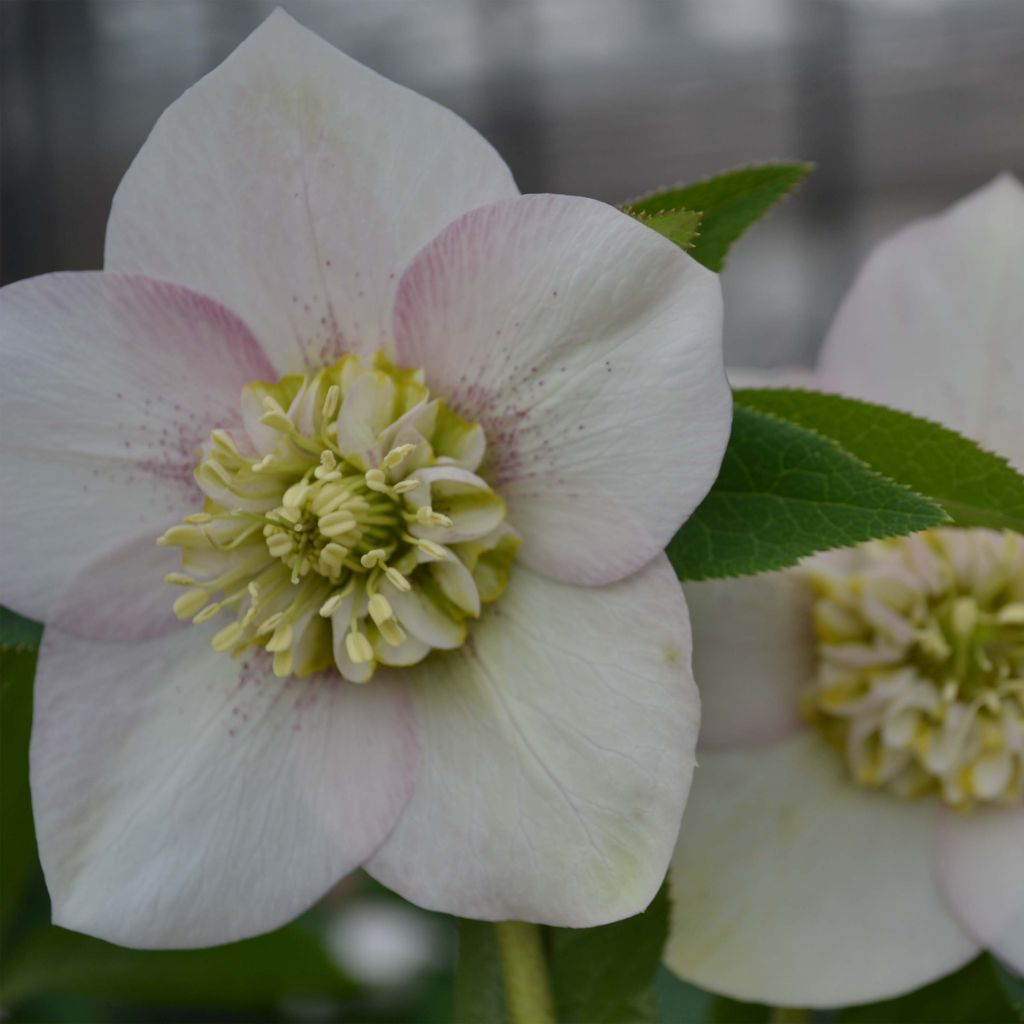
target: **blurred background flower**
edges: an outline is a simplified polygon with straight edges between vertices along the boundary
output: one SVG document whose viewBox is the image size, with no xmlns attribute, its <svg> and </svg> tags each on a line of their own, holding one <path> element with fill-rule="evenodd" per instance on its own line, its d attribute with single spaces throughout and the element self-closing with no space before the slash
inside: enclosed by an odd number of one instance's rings
<svg viewBox="0 0 1024 1024">
<path fill-rule="evenodd" d="M 1024 172 L 1024 5 L 1018 0 L 284 0 L 292 15 L 364 64 L 449 106 L 481 130 L 509 162 L 523 191 L 550 190 L 616 202 L 663 184 L 696 178 L 743 162 L 790 157 L 817 161 L 818 170 L 804 190 L 739 244 L 724 274 L 727 362 L 744 366 L 811 365 L 838 304 L 865 252 L 895 227 L 947 205 L 1004 169 Z M 29 656 L 6 654 L 0 696 L 3 882 L 0 897 L 4 975 L 0 1001 L 12 1021 L 451 1020 L 454 929 L 449 921 L 412 910 L 364 878 L 348 884 L 288 931 L 213 952 L 140 955 L 42 926 L 48 911 L 33 861 L 24 784 L 29 705 L 12 684 L 32 670 Z M 49 271 L 98 267 L 111 195 L 161 110 L 237 45 L 275 6 L 268 0 L 3 0 L 0 4 L 2 282 Z M 912 1004 L 842 1012 L 841 1021 L 1010 1021 L 985 962 L 978 962 Z M 663 978 L 662 1017 L 672 1021 L 767 1020 L 767 1010 L 722 1002 Z M 394 910 L 423 924 L 396 925 Z"/>
</svg>

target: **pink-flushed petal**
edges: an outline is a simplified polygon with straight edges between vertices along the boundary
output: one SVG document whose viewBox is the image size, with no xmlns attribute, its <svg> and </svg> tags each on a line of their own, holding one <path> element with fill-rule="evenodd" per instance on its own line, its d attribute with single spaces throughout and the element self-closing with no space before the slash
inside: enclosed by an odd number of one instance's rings
<svg viewBox="0 0 1024 1024">
<path fill-rule="evenodd" d="M 391 347 L 393 298 L 399 277 L 414 254 L 457 216 L 477 206 L 517 194 L 509 170 L 487 142 L 455 114 L 358 64 L 277 10 L 226 61 L 190 89 L 164 113 L 125 176 L 116 195 L 107 232 L 106 267 L 168 278 L 210 294 L 241 314 L 265 342 L 280 372 L 296 372 L 332 361 L 343 352 Z"/>
<path fill-rule="evenodd" d="M 639 912 L 653 897 L 663 879 L 689 787 L 699 715 L 698 698 L 690 672 L 690 637 L 684 595 L 663 555 L 640 572 L 606 588 L 581 588 L 554 582 L 520 567 L 514 570 L 506 594 L 473 625 L 468 644 L 456 652 L 435 656 L 403 675 L 414 700 L 423 753 L 419 782 L 397 828 L 366 866 L 380 881 L 423 907 L 478 919 L 517 919 L 569 926 L 589 927 Z"/>
<path fill-rule="evenodd" d="M 65 586 L 58 603 L 51 608 L 49 625 L 76 636 L 109 643 L 147 640 L 187 626 L 173 612 L 174 601 L 184 591 L 165 582 L 167 574 L 182 571 L 181 549 L 156 544 L 150 531 L 133 538 L 116 542 L 103 551 L 91 552 L 94 560 L 85 571 L 77 572 Z"/>
<path fill-rule="evenodd" d="M 799 569 L 737 579 L 722 579 L 685 584 L 694 638 L 693 670 L 702 699 L 701 749 L 713 750 L 773 743 L 802 728 L 797 694 L 811 682 L 815 669 L 815 645 L 811 623 L 812 592 Z"/>
<path fill-rule="evenodd" d="M 951 914 L 935 876 L 933 857 L 939 810 L 934 800 L 901 801 L 885 793 L 868 791 L 848 781 L 840 758 L 817 733 L 804 732 L 767 748 L 701 754 L 670 874 L 673 918 L 664 961 L 680 976 L 703 987 L 739 999 L 786 1006 L 833 1007 L 888 998 L 919 987 L 958 968 L 977 954 L 979 946 Z"/>
<path fill-rule="evenodd" d="M 125 945 L 143 948 L 195 947 L 228 942 L 277 927 L 298 914 L 371 853 L 391 829 L 414 784 L 417 746 L 404 687 L 382 676 L 364 688 L 345 682 L 334 672 L 303 679 L 277 680 L 263 651 L 239 662 L 210 648 L 211 626 L 192 627 L 141 643 L 100 644 L 48 626 L 40 653 L 31 754 L 31 783 L 40 854 L 57 924 Z"/>
<path fill-rule="evenodd" d="M 1024 258 L 1024 186 L 1006 173 L 936 217 L 913 224 L 884 242 L 870 255 L 842 305 L 828 335 L 819 364 L 819 387 L 903 409 L 944 423 L 1008 458 L 1016 466 L 1024 470 L 1024 347 L 1021 343 L 1021 325 L 1024 321 L 1024 289 L 1019 285 Z"/>
<path fill-rule="evenodd" d="M 968 814 L 945 811 L 940 822 L 938 857 L 939 873 L 946 893 L 958 918 L 979 942 L 1024 975 L 1024 807 L 1003 809 L 983 808 Z"/>
<path fill-rule="evenodd" d="M 719 280 L 663 237 L 611 207 L 589 199 L 531 194 L 465 214 L 419 254 L 402 280 L 396 308 L 396 345 L 401 363 L 424 367 L 431 389 L 465 417 L 483 423 L 489 445 L 484 471 L 509 503 L 509 520 L 523 536 L 522 561 L 533 570 L 564 581 L 598 585 L 632 573 L 658 553 L 707 492 L 717 473 L 730 428 L 731 399 L 722 364 Z"/>
<path fill-rule="evenodd" d="M 4 482 L 0 560 L 0 601 L 25 614 L 44 619 L 57 590 L 79 569 L 114 544 L 149 533 L 153 538 L 182 515 L 199 510 L 203 499 L 192 477 L 199 446 L 215 426 L 237 422 L 241 389 L 250 381 L 275 375 L 258 341 L 238 318 L 214 301 L 184 288 L 140 277 L 97 273 L 53 274 L 12 284 L 0 291 L 0 379 L 4 380 L 0 419 L 0 477 Z"/>
</svg>

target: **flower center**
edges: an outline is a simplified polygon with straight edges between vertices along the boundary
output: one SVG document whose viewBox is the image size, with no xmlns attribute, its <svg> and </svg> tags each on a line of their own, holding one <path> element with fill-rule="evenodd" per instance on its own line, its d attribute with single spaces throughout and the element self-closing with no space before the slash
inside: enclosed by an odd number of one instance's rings
<svg viewBox="0 0 1024 1024">
<path fill-rule="evenodd" d="M 966 809 L 979 801 L 1019 805 L 1024 799 L 1024 539 L 1019 534 L 978 529 L 939 529 L 905 538 L 868 544 L 857 549 L 858 567 L 842 574 L 815 568 L 811 577 L 818 594 L 813 613 L 820 661 L 815 682 L 802 698 L 805 712 L 844 754 L 853 778 L 864 786 L 885 787 L 905 798 L 936 790 L 949 805 Z"/>
<path fill-rule="evenodd" d="M 381 354 L 366 362 L 352 354 L 311 376 L 288 376 L 276 383 L 256 382 L 242 392 L 244 430 L 214 430 L 194 475 L 207 497 L 203 510 L 167 531 L 158 542 L 182 548 L 183 572 L 168 575 L 167 582 L 188 588 L 173 605 L 177 617 L 202 623 L 224 613 L 233 619 L 213 636 L 213 648 L 237 655 L 256 645 L 271 651 L 276 675 L 307 675 L 335 665 L 344 677 L 359 684 L 368 681 L 378 663 L 390 666 L 414 665 L 434 649 L 455 649 L 465 641 L 468 620 L 502 593 L 520 540 L 505 522 L 505 503 L 476 472 L 486 450 L 483 431 L 431 398 L 421 371 L 397 369 Z"/>
</svg>

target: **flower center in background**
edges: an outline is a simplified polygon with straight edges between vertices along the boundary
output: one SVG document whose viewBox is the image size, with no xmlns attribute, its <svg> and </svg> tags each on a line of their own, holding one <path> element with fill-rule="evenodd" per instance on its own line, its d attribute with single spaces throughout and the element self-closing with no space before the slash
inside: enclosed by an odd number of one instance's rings
<svg viewBox="0 0 1024 1024">
<path fill-rule="evenodd" d="M 213 648 L 237 655 L 256 645 L 271 651 L 276 675 L 308 675 L 334 665 L 351 682 L 368 682 L 376 665 L 403 666 L 421 661 L 432 649 L 455 649 L 465 641 L 468 621 L 503 592 L 519 540 L 505 522 L 505 503 L 475 471 L 484 456 L 484 431 L 431 398 L 421 371 L 397 369 L 381 354 L 366 362 L 351 354 L 312 376 L 288 376 L 276 383 L 254 382 L 241 398 L 246 430 L 214 430 L 195 475 L 207 498 L 203 510 L 167 531 L 158 542 L 182 548 L 183 572 L 170 574 L 166 581 L 188 588 L 173 605 L 177 617 L 202 623 L 224 613 L 233 619 L 212 637 Z"/>
<path fill-rule="evenodd" d="M 819 668 L 813 685 L 803 696 L 803 708 L 845 757 L 853 778 L 866 786 L 886 788 L 905 798 L 936 790 L 948 804 L 965 809 L 978 802 L 1021 803 L 1024 798 L 1024 539 L 1019 534 L 978 529 L 937 529 L 905 538 L 868 544 L 858 550 L 860 565 L 844 575 L 815 568 L 811 577 L 819 596 L 814 607 L 814 626 L 819 642 Z"/>
</svg>

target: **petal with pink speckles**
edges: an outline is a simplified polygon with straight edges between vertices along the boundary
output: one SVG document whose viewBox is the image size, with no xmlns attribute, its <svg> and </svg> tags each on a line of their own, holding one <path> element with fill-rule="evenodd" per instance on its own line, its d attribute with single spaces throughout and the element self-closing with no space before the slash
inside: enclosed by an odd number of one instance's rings
<svg viewBox="0 0 1024 1024">
<path fill-rule="evenodd" d="M 221 64 L 166 110 L 132 164 L 115 197 L 107 233 L 106 266 L 173 280 L 210 294 L 240 314 L 265 343 L 280 372 L 297 372 L 332 361 L 343 352 L 390 348 L 393 301 L 398 279 L 416 252 L 457 216 L 479 205 L 518 194 L 509 171 L 489 144 L 455 114 L 363 67 L 277 10 Z"/>
<path fill-rule="evenodd" d="M 944 423 L 1008 458 L 1024 471 L 1024 431 L 1021 420 L 1021 395 L 1024 391 L 1024 347 L 1021 343 L 1021 325 L 1024 321 L 1024 290 L 1019 286 L 1024 261 L 1024 186 L 1006 173 L 936 217 L 910 225 L 880 245 L 867 260 L 831 327 L 819 364 L 818 386 L 899 408 Z"/>
<path fill-rule="evenodd" d="M 80 638 L 51 625 L 45 632 L 38 669 L 31 755 L 31 783 L 40 854 L 57 924 L 124 945 L 146 948 L 196 947 L 232 941 L 277 927 L 297 915 L 367 857 L 388 833 L 414 785 L 418 749 L 402 684 L 380 672 L 370 686 L 358 687 L 331 673 L 304 679 L 274 677 L 263 651 L 238 662 L 212 650 L 208 635 L 221 624 L 193 627 L 143 642 L 108 644 Z"/>
<path fill-rule="evenodd" d="M 523 536 L 522 561 L 540 573 L 571 582 L 601 584 L 630 574 L 657 554 L 706 493 L 716 476 L 730 428 L 731 398 L 722 365 L 719 279 L 661 236 L 609 206 L 584 198 L 536 194 L 494 204 L 466 214 L 420 253 L 401 282 L 396 310 L 396 348 L 403 364 L 424 367 L 432 389 L 462 415 L 484 424 L 491 480 L 509 503 L 509 520 Z"/>
<path fill-rule="evenodd" d="M 153 539 L 177 518 L 201 508 L 202 497 L 193 479 L 197 448 L 215 426 L 237 420 L 241 389 L 251 380 L 273 376 L 273 369 L 258 341 L 238 318 L 214 301 L 180 287 L 139 277 L 100 273 L 52 274 L 9 285 L 0 294 L 0 377 L 4 382 L 0 444 L 0 476 L 5 481 L 0 552 L 0 601 L 27 615 L 44 619 L 55 594 L 76 570 L 110 547 L 146 533 Z"/>
</svg>

